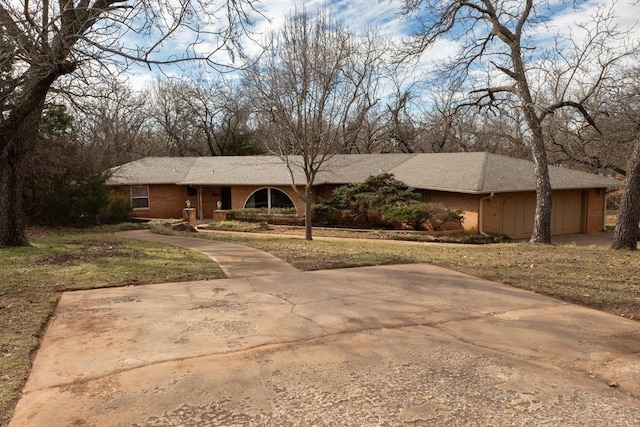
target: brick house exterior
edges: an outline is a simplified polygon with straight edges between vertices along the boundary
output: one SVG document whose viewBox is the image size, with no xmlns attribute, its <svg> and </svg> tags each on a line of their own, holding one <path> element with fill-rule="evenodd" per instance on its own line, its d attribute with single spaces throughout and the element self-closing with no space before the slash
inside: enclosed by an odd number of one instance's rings
<svg viewBox="0 0 640 427">
<path fill-rule="evenodd" d="M 420 191 L 426 201 L 440 203 L 450 208 L 464 211 L 463 226 L 466 230 L 485 233 L 502 233 L 514 238 L 528 238 L 531 233 L 535 208 L 535 179 L 532 162 L 488 153 L 442 153 L 433 154 L 336 155 L 330 159 L 314 184 L 315 201 L 330 198 L 333 190 L 338 186 L 363 181 L 368 177 L 383 172 L 393 173 L 398 179 Z M 304 216 L 304 205 L 293 189 L 291 176 L 280 159 L 269 156 L 246 156 L 244 157 L 146 158 L 114 168 L 108 181 L 114 193 L 132 202 L 135 216 L 143 218 L 180 218 L 188 200 L 191 207 L 195 207 L 200 219 L 212 219 L 220 201 L 223 210 L 257 206 L 277 207 L 283 205 L 295 208 L 299 216 Z M 604 229 L 607 190 L 620 186 L 615 179 L 558 167 L 550 167 L 553 192 L 552 235 L 599 232 Z M 299 190 L 303 191 L 303 173 L 299 172 L 294 178 Z"/>
</svg>

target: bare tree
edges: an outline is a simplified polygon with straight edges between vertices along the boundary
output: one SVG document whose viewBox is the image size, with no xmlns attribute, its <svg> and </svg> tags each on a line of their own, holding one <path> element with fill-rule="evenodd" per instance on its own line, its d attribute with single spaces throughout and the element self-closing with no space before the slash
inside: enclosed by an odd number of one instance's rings
<svg viewBox="0 0 640 427">
<path fill-rule="evenodd" d="M 597 130 L 589 125 L 585 125 L 582 120 L 576 120 L 575 115 L 557 113 L 546 123 L 545 134 L 550 161 L 557 164 L 569 165 L 595 173 L 613 173 L 626 176 L 627 163 L 635 141 L 633 133 L 629 131 L 629 122 L 623 115 L 611 110 L 609 106 L 599 105 L 595 111 L 594 120 L 597 125 Z"/>
<path fill-rule="evenodd" d="M 152 150 L 151 144 L 151 127 L 148 119 L 147 102 L 149 97 L 147 91 L 135 92 L 126 83 L 116 80 L 108 84 L 100 85 L 89 90 L 92 92 L 81 98 L 75 97 L 73 107 L 73 134 L 80 151 L 80 161 L 85 169 L 90 173 L 96 174 L 109 168 L 118 165 L 144 157 Z"/>
<path fill-rule="evenodd" d="M 415 106 L 412 101 L 417 90 L 413 84 L 405 85 L 407 73 L 396 64 L 389 63 L 383 65 L 380 61 L 368 65 L 371 69 L 369 73 L 368 88 L 363 93 L 369 93 L 364 100 L 367 104 L 360 109 L 360 116 L 347 126 L 350 137 L 345 139 L 341 152 L 345 154 L 388 153 L 402 151 L 407 152 L 413 150 L 415 132 L 413 110 Z M 370 42 L 365 42 L 370 46 L 374 44 L 380 47 L 373 51 L 376 55 L 389 50 L 384 40 L 370 38 Z M 359 128 L 360 132 L 350 132 L 355 128 Z M 366 68 L 366 61 L 361 61 L 364 65 Z"/>
<path fill-rule="evenodd" d="M 195 127 L 199 132 L 198 140 L 202 140 L 202 145 L 207 155 L 214 156 L 260 154 L 261 150 L 253 144 L 252 133 L 248 126 L 250 111 L 249 100 L 238 82 L 231 81 L 220 78 L 204 78 L 200 77 L 188 85 L 185 90 L 181 92 L 181 102 L 187 106 Z"/>
<path fill-rule="evenodd" d="M 156 127 L 158 144 L 165 147 L 168 153 L 180 156 L 214 156 L 260 154 L 262 150 L 256 146 L 248 121 L 251 113 L 250 101 L 239 82 L 226 80 L 220 77 L 201 76 L 190 78 L 177 78 L 157 80 L 154 85 L 153 96 L 150 101 L 150 112 Z"/>
<path fill-rule="evenodd" d="M 0 91 L 0 246 L 28 245 L 22 207 L 25 161 L 34 154 L 36 137 L 46 99 L 54 85 L 73 73 L 75 82 L 89 79 L 93 75 L 109 76 L 133 62 L 144 62 L 148 64 L 179 63 L 196 59 L 215 65 L 218 52 L 236 47 L 241 31 L 251 18 L 254 0 L 210 2 L 191 0 L 182 2 L 139 0 L 87 0 L 54 2 L 49 0 L 0 0 L 0 69 L 3 75 Z M 163 50 L 172 39 L 177 36 L 189 38 L 191 42 L 185 48 L 167 59 Z M 137 43 L 125 43 L 125 37 L 140 35 Z M 200 49 L 204 41 L 211 47 Z"/>
<path fill-rule="evenodd" d="M 159 147 L 163 147 L 167 154 L 177 156 L 204 156 L 206 152 L 198 125 L 198 118 L 194 116 L 194 112 L 189 103 L 190 94 L 194 91 L 190 84 L 178 78 L 156 80 L 153 86 L 150 109 L 150 115 L 154 123 L 156 140 Z"/>
<path fill-rule="evenodd" d="M 556 111 L 565 108 L 575 109 L 588 123 L 594 124 L 585 106 L 600 84 L 607 79 L 612 66 L 630 53 L 624 42 L 627 34 L 614 26 L 613 5 L 597 8 L 590 24 L 576 27 L 580 34 L 556 35 L 555 42 L 547 49 L 537 43 L 535 37 L 551 19 L 552 7 L 549 3 L 530 0 L 470 0 L 466 1 L 404 0 L 405 14 L 418 20 L 421 29 L 407 49 L 409 56 L 421 55 L 440 37 L 455 32 L 455 39 L 461 43 L 458 53 L 444 68 L 447 77 L 473 84 L 465 104 L 487 109 L 509 104 L 513 100 L 517 101 L 515 108 L 520 109 L 527 125 L 528 140 L 536 176 L 536 211 L 531 243 L 549 243 L 551 239 L 551 210 L 552 192 L 549 175 L 543 121 Z M 557 86 L 553 91 L 556 97 L 547 101 L 537 95 L 549 84 Z M 482 80 L 471 81 L 471 76 L 485 75 Z M 485 73 L 478 73 L 484 67 Z"/>
<path fill-rule="evenodd" d="M 640 84 L 638 79 L 640 68 L 635 66 L 619 79 L 618 84 L 614 89 L 612 99 L 616 103 L 610 112 L 611 116 L 618 118 L 618 125 L 614 134 L 620 139 L 633 142 L 635 146 L 632 151 L 626 150 L 628 161 L 626 165 L 626 176 L 624 190 L 622 197 L 612 245 L 612 249 L 623 249 L 636 250 L 638 246 L 640 215 Z"/>
<path fill-rule="evenodd" d="M 600 87 L 597 96 L 590 100 L 591 110 L 595 112 L 593 117 L 597 125 L 597 131 L 591 126 L 586 126 L 579 117 L 569 111 L 558 112 L 548 121 L 546 130 L 549 153 L 556 162 L 567 163 L 594 172 L 614 173 L 626 179 L 612 245 L 613 249 L 637 249 L 638 229 L 640 218 L 640 117 L 640 85 L 638 81 L 640 70 L 637 65 L 625 70 L 621 70 L 609 81 Z"/>
<path fill-rule="evenodd" d="M 635 148 L 630 158 L 624 191 L 622 197 L 620 209 L 616 225 L 612 247 L 614 249 L 623 249 L 636 250 L 638 244 L 640 216 L 640 136 L 637 136 Z"/>
<path fill-rule="evenodd" d="M 282 159 L 289 170 L 294 189 L 305 205 L 306 239 L 312 240 L 312 219 L 313 185 L 316 177 L 328 160 L 360 131 L 366 113 L 375 103 L 368 90 L 369 86 L 368 74 L 380 56 L 372 53 L 375 45 L 363 43 L 331 18 L 324 8 L 315 18 L 307 11 L 297 12 L 289 15 L 281 31 L 271 37 L 273 48 L 247 75 L 248 84 L 257 95 L 257 116 L 262 128 L 266 132 L 265 141 L 268 151 Z M 299 191 L 294 178 L 297 171 L 304 172 L 304 191 Z"/>
</svg>

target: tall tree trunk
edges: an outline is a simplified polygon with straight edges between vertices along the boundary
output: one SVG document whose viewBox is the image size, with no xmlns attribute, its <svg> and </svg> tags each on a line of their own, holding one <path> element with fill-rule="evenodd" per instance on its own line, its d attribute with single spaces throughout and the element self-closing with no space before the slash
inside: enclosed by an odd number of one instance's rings
<svg viewBox="0 0 640 427">
<path fill-rule="evenodd" d="M 638 229 L 640 221 L 640 137 L 636 140 L 636 144 L 627 172 L 626 181 L 622 197 L 620 209 L 616 225 L 612 246 L 613 249 L 622 249 L 637 250 L 638 234 Z"/>
<path fill-rule="evenodd" d="M 542 133 L 542 127 L 538 124 L 533 130 L 532 150 L 536 180 L 536 207 L 533 232 L 529 242 L 535 244 L 547 244 L 551 243 L 551 222 L 552 200 L 552 190 L 548 168 L 548 164 Z"/>
<path fill-rule="evenodd" d="M 305 201 L 304 199 L 305 207 L 305 239 L 311 242 L 312 238 L 312 188 L 310 184 L 305 187 Z"/>
<path fill-rule="evenodd" d="M 544 136 L 541 119 L 536 112 L 536 106 L 529 85 L 520 44 L 520 28 L 516 36 L 500 36 L 510 48 L 514 72 L 511 76 L 516 82 L 518 90 L 518 95 L 527 124 L 532 135 L 531 147 L 536 181 L 536 206 L 533 233 L 529 242 L 533 244 L 551 244 L 551 226 L 552 192 L 548 167 L 548 163 L 544 140 Z M 509 30 L 502 26 L 496 19 L 493 27 L 511 34 Z M 527 0 L 527 8 L 531 8 L 532 2 Z"/>
<path fill-rule="evenodd" d="M 544 138 L 542 126 L 533 109 L 526 106 L 524 108 L 525 118 L 532 134 L 531 150 L 534 164 L 534 168 L 536 180 L 536 206 L 533 231 L 529 242 L 533 244 L 551 244 L 551 221 L 552 199 L 552 191 L 548 167 L 548 162 L 544 142 Z"/>
<path fill-rule="evenodd" d="M 0 247 L 17 246 L 30 246 L 25 233 L 25 224 L 22 206 L 23 198 L 24 170 L 20 156 L 17 156 L 14 150 L 8 150 L 8 153 L 3 153 L 0 157 Z"/>
<path fill-rule="evenodd" d="M 5 122 L 7 126 L 0 128 L 0 247 L 17 246 L 30 246 L 25 231 L 26 224 L 23 209 L 23 194 L 25 179 L 26 160 L 33 152 L 43 109 L 45 93 L 36 93 L 30 101 L 34 107 L 14 121 L 10 119 Z"/>
</svg>

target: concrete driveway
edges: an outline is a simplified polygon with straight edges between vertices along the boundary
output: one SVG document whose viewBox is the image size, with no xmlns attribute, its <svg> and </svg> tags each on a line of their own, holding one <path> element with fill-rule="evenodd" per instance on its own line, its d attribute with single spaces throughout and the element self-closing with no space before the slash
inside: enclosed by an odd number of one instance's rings
<svg viewBox="0 0 640 427">
<path fill-rule="evenodd" d="M 43 342 L 10 426 L 361 426 L 504 425 L 529 426 L 640 425 L 640 323 L 432 266 L 415 264 L 234 278 L 221 280 L 166 284 L 64 293 Z"/>
</svg>

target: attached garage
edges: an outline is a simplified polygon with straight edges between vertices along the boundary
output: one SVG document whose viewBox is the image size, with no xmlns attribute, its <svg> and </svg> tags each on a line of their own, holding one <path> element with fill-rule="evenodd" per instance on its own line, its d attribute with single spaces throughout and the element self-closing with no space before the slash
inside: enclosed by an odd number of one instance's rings
<svg viewBox="0 0 640 427">
<path fill-rule="evenodd" d="M 553 193 L 551 227 L 552 235 L 572 234 L 586 232 L 585 214 L 586 210 L 587 192 L 581 191 L 558 191 Z M 536 202 L 536 195 L 532 192 L 516 193 L 505 194 L 502 199 L 500 215 L 501 221 L 501 232 L 514 238 L 527 238 L 531 236 L 534 225 Z"/>
</svg>

